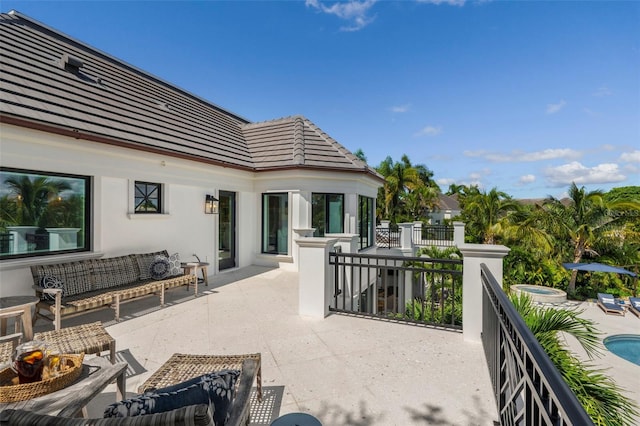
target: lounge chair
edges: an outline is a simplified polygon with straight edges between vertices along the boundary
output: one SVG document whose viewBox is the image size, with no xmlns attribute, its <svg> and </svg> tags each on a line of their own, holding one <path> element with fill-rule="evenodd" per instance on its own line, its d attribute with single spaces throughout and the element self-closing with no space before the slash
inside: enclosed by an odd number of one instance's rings
<svg viewBox="0 0 640 426">
<path fill-rule="evenodd" d="M 616 303 L 614 298 L 611 294 L 603 293 L 598 293 L 598 300 L 597 305 L 607 314 L 620 315 L 625 316 L 625 311 L 623 307 Z"/>
<path fill-rule="evenodd" d="M 640 298 L 638 297 L 630 297 L 629 300 L 630 302 L 629 311 L 633 314 L 639 318 L 640 318 Z"/>
</svg>

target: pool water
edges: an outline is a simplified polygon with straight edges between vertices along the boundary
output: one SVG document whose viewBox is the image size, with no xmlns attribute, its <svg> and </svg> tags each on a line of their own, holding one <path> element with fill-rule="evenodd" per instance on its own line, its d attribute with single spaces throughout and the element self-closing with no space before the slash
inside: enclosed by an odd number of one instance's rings
<svg viewBox="0 0 640 426">
<path fill-rule="evenodd" d="M 609 351 L 622 358 L 635 364 L 640 366 L 640 335 L 626 334 L 622 334 L 620 335 L 615 335 L 605 338 L 603 342 L 605 346 Z"/>
<path fill-rule="evenodd" d="M 544 295 L 556 294 L 556 292 L 552 289 L 547 288 L 539 286 L 523 286 L 519 288 L 526 290 L 526 292 L 538 294 L 546 294 Z"/>
</svg>

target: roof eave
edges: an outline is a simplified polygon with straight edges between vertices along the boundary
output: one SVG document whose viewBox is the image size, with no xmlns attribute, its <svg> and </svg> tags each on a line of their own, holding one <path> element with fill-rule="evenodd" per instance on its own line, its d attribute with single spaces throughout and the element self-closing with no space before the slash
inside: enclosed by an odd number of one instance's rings
<svg viewBox="0 0 640 426">
<path fill-rule="evenodd" d="M 77 129 L 27 119 L 0 112 L 0 123 L 3 123 L 69 137 L 76 139 L 81 139 L 108 145 L 117 146 L 130 149 L 164 155 L 176 158 L 184 159 L 212 165 L 246 171 L 257 171 L 252 167 L 248 167 L 221 161 L 178 152 L 128 141 L 111 138 L 102 135 L 81 131 Z"/>
</svg>

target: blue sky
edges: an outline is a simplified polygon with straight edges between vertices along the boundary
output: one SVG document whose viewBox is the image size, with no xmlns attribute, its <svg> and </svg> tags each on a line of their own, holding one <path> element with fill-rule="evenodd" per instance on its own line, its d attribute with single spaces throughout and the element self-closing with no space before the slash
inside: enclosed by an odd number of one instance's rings
<svg viewBox="0 0 640 426">
<path fill-rule="evenodd" d="M 353 152 L 361 147 L 373 167 L 389 155 L 396 161 L 404 154 L 431 169 L 444 192 L 450 183 L 477 184 L 486 190 L 495 187 L 519 198 L 562 196 L 572 181 L 590 190 L 640 184 L 640 1 L 606 1 L 522 2 L 443 0 L 403 1 L 220 1 L 104 1 L 2 1 L 2 11 L 16 10 L 253 121 L 264 121 L 301 113 Z"/>
</svg>

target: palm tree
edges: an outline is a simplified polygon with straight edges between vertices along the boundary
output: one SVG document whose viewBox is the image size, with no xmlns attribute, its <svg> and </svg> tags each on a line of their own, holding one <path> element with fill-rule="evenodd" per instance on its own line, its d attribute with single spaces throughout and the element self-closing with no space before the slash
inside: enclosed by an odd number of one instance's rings
<svg viewBox="0 0 640 426">
<path fill-rule="evenodd" d="M 427 209 L 432 208 L 439 189 L 432 179 L 433 173 L 426 166 L 421 164 L 413 165 L 407 155 L 403 155 L 400 161 L 394 162 L 390 156 L 386 157 L 376 169 L 385 179 L 385 183 L 379 194 L 379 203 L 384 209 L 384 217 L 394 221 L 400 217 L 410 217 L 414 220 L 424 216 Z"/>
<path fill-rule="evenodd" d="M 572 251 L 572 258 L 574 263 L 579 263 L 585 255 L 600 256 L 594 249 L 595 244 L 618 224 L 623 222 L 624 217 L 610 214 L 616 209 L 632 208 L 640 210 L 640 203 L 628 201 L 623 199 L 605 203 L 603 196 L 603 192 L 599 190 L 587 192 L 584 187 L 579 188 L 573 182 L 569 189 L 567 202 L 549 196 L 543 203 L 541 210 L 541 220 L 547 231 L 557 239 L 569 243 Z M 571 274 L 571 278 L 567 289 L 568 293 L 574 293 L 577 271 L 573 270 Z"/>
<path fill-rule="evenodd" d="M 19 209 L 21 217 L 20 225 L 39 225 L 40 220 L 44 213 L 51 198 L 56 196 L 63 191 L 71 189 L 70 185 L 66 181 L 54 180 L 40 176 L 32 179 L 28 176 L 24 175 L 22 176 L 10 177 L 5 180 L 5 183 L 18 198 L 19 202 Z"/>
<path fill-rule="evenodd" d="M 463 205 L 464 213 L 469 228 L 473 232 L 486 244 L 494 244 L 499 233 L 501 233 L 502 227 L 500 220 L 507 216 L 508 213 L 519 209 L 519 204 L 508 195 L 494 187 L 489 192 L 481 191 L 465 196 Z"/>
<path fill-rule="evenodd" d="M 600 354 L 599 333 L 593 321 L 579 317 L 583 311 L 567 309 L 552 309 L 533 306 L 530 299 L 525 295 L 516 296 L 512 295 L 511 300 L 515 307 L 586 411 L 597 425 L 632 425 L 633 417 L 638 415 L 636 402 L 625 396 L 615 382 L 591 365 L 580 360 L 565 345 L 561 332 L 574 336 L 591 359 Z"/>
</svg>

